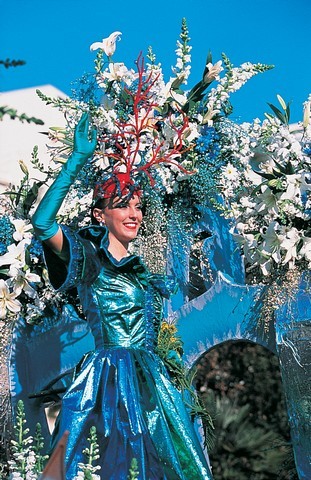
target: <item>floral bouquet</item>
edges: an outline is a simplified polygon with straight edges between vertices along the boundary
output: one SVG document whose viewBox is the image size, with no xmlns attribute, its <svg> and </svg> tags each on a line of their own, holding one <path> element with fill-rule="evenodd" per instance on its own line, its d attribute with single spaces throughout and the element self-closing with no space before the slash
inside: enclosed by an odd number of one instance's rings
<svg viewBox="0 0 311 480">
<path fill-rule="evenodd" d="M 42 247 L 33 235 L 30 218 L 37 200 L 39 188 L 48 185 L 72 151 L 74 127 L 82 111 L 87 111 L 98 132 L 98 145 L 93 159 L 82 170 L 65 201 L 57 219 L 76 226 L 83 226 L 90 222 L 89 207 L 95 184 L 115 171 L 131 171 L 135 180 L 143 186 L 149 200 L 161 215 L 154 215 L 151 207 L 152 221 L 158 216 L 167 227 L 173 212 L 175 230 L 179 220 L 183 229 L 196 212 L 195 207 L 208 199 L 212 201 L 219 192 L 219 171 L 230 171 L 233 145 L 235 143 L 240 156 L 249 151 L 251 133 L 235 124 L 227 118 L 232 111 L 229 97 L 254 75 L 273 68 L 269 65 L 245 63 L 236 69 L 223 53 L 223 60 L 212 64 L 212 54 L 208 55 L 201 80 L 191 88 L 187 88 L 191 62 L 188 28 L 183 18 L 180 39 L 177 43 L 177 61 L 172 70 L 172 76 L 167 82 L 152 50 L 148 49 L 147 64 L 140 54 L 133 69 L 112 60 L 121 32 L 115 32 L 101 42 L 91 44 L 91 51 L 98 51 L 95 61 L 95 72 L 82 78 L 72 98 L 62 99 L 48 98 L 38 90 L 38 94 L 46 103 L 62 110 L 67 121 L 67 128 L 51 127 L 49 131 L 51 162 L 47 170 L 39 163 L 37 149 L 34 150 L 32 163 L 46 178 L 42 181 L 30 180 L 26 164 L 21 165 L 25 176 L 19 187 L 13 186 L 7 193 L 7 201 L 0 222 L 1 273 L 0 288 L 0 318 L 9 318 L 22 315 L 30 322 L 37 320 L 48 305 L 62 303 L 62 297 L 51 293 L 42 257 Z M 211 89 L 212 82 L 218 83 Z M 186 207 L 188 214 L 184 215 Z"/>
<path fill-rule="evenodd" d="M 92 162 L 84 168 L 73 189 L 73 194 L 67 201 L 72 204 L 72 198 L 78 198 L 82 211 L 89 198 L 85 202 L 82 197 L 90 195 L 95 183 L 117 171 L 130 171 L 135 180 L 147 190 L 151 191 L 150 198 L 158 196 L 165 207 L 177 199 L 186 202 L 189 207 L 196 202 L 201 202 L 208 195 L 212 198 L 211 186 L 215 187 L 220 165 L 225 165 L 227 160 L 220 157 L 221 136 L 225 136 L 226 124 L 225 120 L 233 110 L 228 97 L 252 77 L 273 67 L 267 65 L 246 63 L 236 69 L 224 54 L 223 60 L 212 64 L 212 54 L 208 55 L 201 80 L 191 88 L 187 87 L 191 64 L 189 37 L 186 21 L 183 19 L 180 39 L 177 43 L 177 61 L 172 70 L 172 77 L 166 81 L 160 64 L 156 62 L 156 57 L 151 48 L 147 51 L 147 62 L 139 55 L 134 69 L 112 59 L 121 32 L 115 32 L 101 42 L 91 44 L 91 51 L 97 51 L 94 74 L 86 75 L 81 79 L 71 99 L 55 99 L 47 97 L 38 91 L 39 96 L 47 103 L 63 111 L 67 120 L 67 126 L 64 130 L 56 127 L 50 128 L 50 138 L 56 143 L 50 147 L 52 160 L 56 165 L 65 162 L 72 149 L 74 127 L 82 111 L 87 111 L 98 132 L 98 145 Z M 218 83 L 211 89 L 212 82 Z"/>
<path fill-rule="evenodd" d="M 44 315 L 50 312 L 55 308 L 61 305 L 64 300 L 63 296 L 54 292 L 49 282 L 43 258 L 43 250 L 41 242 L 34 236 L 29 214 L 37 197 L 39 187 L 43 185 L 44 181 L 39 181 L 29 178 L 29 173 L 25 164 L 20 161 L 20 167 L 25 175 L 19 186 L 12 186 L 1 199 L 0 232 L 0 319 L 13 324 L 18 317 L 23 317 L 27 323 L 33 324 L 41 321 Z M 36 147 L 34 147 L 32 163 L 35 167 L 43 169 L 38 160 Z M 49 179 L 50 172 L 46 171 L 46 179 Z"/>
<path fill-rule="evenodd" d="M 201 79 L 192 87 L 188 87 L 191 65 L 191 46 L 186 21 L 183 20 L 176 51 L 176 64 L 172 69 L 172 75 L 167 81 L 153 51 L 149 48 L 145 59 L 139 54 L 134 69 L 112 59 L 121 32 L 115 32 L 101 42 L 92 43 L 91 51 L 96 51 L 95 72 L 81 78 L 71 98 L 63 99 L 47 97 L 38 91 L 39 98 L 63 112 L 67 123 L 65 128 L 51 127 L 49 132 L 51 163 L 47 169 L 40 163 L 34 149 L 33 164 L 44 176 L 43 182 L 29 178 L 27 167 L 23 163 L 24 178 L 18 187 L 12 185 L 2 203 L 3 210 L 0 220 L 0 318 L 11 324 L 20 317 L 31 323 L 40 322 L 48 309 L 61 308 L 69 299 L 51 291 L 42 255 L 42 247 L 33 234 L 30 219 L 36 204 L 39 190 L 48 186 L 72 151 L 74 128 L 82 112 L 88 112 L 92 123 L 98 130 L 98 143 L 94 157 L 83 168 L 65 200 L 57 220 L 77 227 L 82 226 L 90 222 L 89 212 L 94 186 L 115 172 L 130 172 L 136 182 L 144 188 L 147 202 L 151 204 L 149 225 L 162 234 L 162 230 L 171 231 L 173 238 L 179 239 L 178 228 L 183 232 L 194 223 L 198 210 L 196 205 L 212 205 L 228 214 L 233 222 L 234 234 L 242 245 L 247 265 L 264 274 L 275 264 L 291 264 L 294 259 L 307 258 L 307 250 L 310 246 L 307 228 L 308 212 L 302 211 L 308 196 L 308 177 L 302 174 L 309 164 L 308 143 L 305 136 L 302 148 L 288 146 L 288 127 L 279 120 L 270 118 L 262 125 L 256 121 L 251 125 L 238 125 L 229 119 L 232 109 L 229 97 L 256 74 L 269 70 L 272 66 L 247 62 L 235 68 L 226 55 L 222 54 L 222 60 L 213 63 L 211 53 L 207 56 Z M 288 211 L 300 212 L 296 223 L 285 223 L 285 204 Z M 286 238 L 289 242 L 298 231 L 301 239 L 295 243 L 296 253 L 292 248 L 286 256 Z M 279 241 L 277 250 L 268 238 L 272 229 Z M 277 151 L 281 143 L 284 149 L 284 158 L 280 161 Z M 294 196 L 294 202 L 281 195 L 282 187 L 285 194 Z M 274 210 L 266 201 L 272 197 L 276 203 Z M 150 261 L 155 262 L 154 248 L 150 248 Z M 160 246 L 157 237 L 153 243 Z"/>
<path fill-rule="evenodd" d="M 226 213 L 232 220 L 232 234 L 240 246 L 245 259 L 246 271 L 251 282 L 267 282 L 296 267 L 303 271 L 311 266 L 311 149 L 310 98 L 304 105 L 304 118 L 302 123 L 297 125 L 289 125 L 289 107 L 279 95 L 280 108 L 270 105 L 275 115 L 267 114 L 264 121 L 255 120 L 252 124 L 244 124 L 240 126 L 243 148 L 237 148 L 237 153 L 222 171 L 218 184 L 225 199 L 227 208 Z"/>
<path fill-rule="evenodd" d="M 191 49 L 188 29 L 184 18 L 176 51 L 176 64 L 172 68 L 172 76 L 166 81 L 161 66 L 150 46 L 145 60 L 140 54 L 133 69 L 113 59 L 121 32 L 115 32 L 101 42 L 91 44 L 91 51 L 97 51 L 94 73 L 85 75 L 77 84 L 72 97 L 67 99 L 53 99 L 37 91 L 42 100 L 64 112 L 67 123 L 66 128 L 51 127 L 50 138 L 53 143 L 50 147 L 52 164 L 55 171 L 65 162 L 72 149 L 74 128 L 83 110 L 89 112 L 90 118 L 98 133 L 98 143 L 94 157 L 82 170 L 65 201 L 59 219 L 68 218 L 74 225 L 82 226 L 89 222 L 89 207 L 94 186 L 116 172 L 130 172 L 133 180 L 143 187 L 148 208 L 139 242 L 138 251 L 152 270 L 161 272 L 165 263 L 165 252 L 168 236 L 174 243 L 182 231 L 191 238 L 193 225 L 200 214 L 197 206 L 214 202 L 219 192 L 218 184 L 219 170 L 230 162 L 229 152 L 232 144 L 232 131 L 241 129 L 227 117 L 233 112 L 229 97 L 256 74 L 269 70 L 272 66 L 247 62 L 235 68 L 224 53 L 220 61 L 213 63 L 212 54 L 208 54 L 201 78 L 192 88 L 188 87 L 191 65 Z M 163 247 L 163 253 L 158 260 L 154 254 L 153 244 Z M 183 263 L 184 251 L 178 260 Z"/>
</svg>

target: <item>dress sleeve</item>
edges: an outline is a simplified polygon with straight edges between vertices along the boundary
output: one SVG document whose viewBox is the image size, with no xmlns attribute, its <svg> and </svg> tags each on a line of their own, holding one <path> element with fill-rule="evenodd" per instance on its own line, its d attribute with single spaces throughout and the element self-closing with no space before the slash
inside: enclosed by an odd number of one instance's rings
<svg viewBox="0 0 311 480">
<path fill-rule="evenodd" d="M 81 282 L 92 283 L 98 275 L 100 267 L 95 246 L 90 242 L 81 238 L 79 234 L 66 226 L 61 225 L 64 236 L 64 241 L 67 242 L 69 249 L 69 262 L 65 263 L 58 255 L 44 243 L 44 256 L 49 275 L 49 279 L 54 289 L 61 292 L 67 291 L 76 286 Z"/>
</svg>

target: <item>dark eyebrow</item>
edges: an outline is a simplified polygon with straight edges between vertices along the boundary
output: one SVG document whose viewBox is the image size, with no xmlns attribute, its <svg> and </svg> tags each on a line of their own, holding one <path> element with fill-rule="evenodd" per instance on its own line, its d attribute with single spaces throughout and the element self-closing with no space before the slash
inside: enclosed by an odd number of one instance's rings
<svg viewBox="0 0 311 480">
<path fill-rule="evenodd" d="M 119 202 L 118 202 L 112 205 L 112 208 L 117 208 L 123 206 L 127 206 L 129 202 L 127 201 L 121 201 Z"/>
</svg>

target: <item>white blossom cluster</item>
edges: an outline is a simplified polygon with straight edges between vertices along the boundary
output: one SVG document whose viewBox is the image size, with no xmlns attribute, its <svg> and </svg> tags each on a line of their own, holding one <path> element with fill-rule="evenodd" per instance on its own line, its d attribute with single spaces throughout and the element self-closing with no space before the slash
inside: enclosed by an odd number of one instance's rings
<svg viewBox="0 0 311 480">
<path fill-rule="evenodd" d="M 242 125 L 248 139 L 241 151 L 235 166 L 229 163 L 223 169 L 219 185 L 223 194 L 230 205 L 229 214 L 233 222 L 232 233 L 242 249 L 249 273 L 259 271 L 262 280 L 283 267 L 292 268 L 296 265 L 311 265 L 311 137 L 310 123 L 304 129 L 302 125 L 294 126 L 282 123 L 278 118 L 270 116 L 262 122 L 255 121 L 251 124 Z M 233 140 L 233 151 L 236 151 Z"/>
<path fill-rule="evenodd" d="M 212 88 L 208 96 L 207 108 L 211 119 L 215 114 L 220 113 L 224 105 L 229 99 L 231 94 L 237 91 L 250 79 L 257 74 L 261 72 L 264 66 L 260 64 L 253 64 L 249 62 L 245 62 L 239 67 L 230 68 L 221 79 L 218 75 L 222 69 L 223 70 L 220 63 L 217 75 L 218 83 L 216 87 Z"/>
<path fill-rule="evenodd" d="M 31 231 L 32 227 L 30 223 L 20 219 L 11 218 L 11 224 L 16 228 L 12 238 L 13 242 L 7 247 L 7 252 L 0 256 L 0 267 L 6 266 L 6 272 L 7 280 L 0 279 L 0 318 L 3 319 L 9 316 L 19 313 L 22 309 L 22 305 L 18 298 L 24 291 L 29 300 L 32 299 L 34 306 L 40 307 L 41 301 L 33 285 L 41 283 L 41 278 L 35 273 L 32 270 L 26 261 L 26 251 L 31 242 L 32 235 Z M 39 259 L 33 258 L 34 264 Z"/>
<path fill-rule="evenodd" d="M 21 449 L 17 441 L 13 440 L 11 441 L 12 445 L 16 447 L 17 451 L 12 454 L 12 459 L 8 461 L 8 463 L 10 474 L 10 479 L 15 480 L 37 480 L 39 472 L 38 471 L 37 461 L 37 457 L 33 443 L 35 442 L 32 436 L 27 436 L 29 437 L 23 439 L 23 448 Z"/>
<path fill-rule="evenodd" d="M 27 322 L 32 323 L 41 317 L 47 303 L 57 301 L 58 296 L 52 289 L 48 280 L 47 271 L 42 261 L 41 254 L 31 247 L 32 241 L 34 237 L 31 224 L 29 219 L 23 220 L 10 215 L 9 220 L 14 229 L 11 243 L 8 245 L 4 254 L 0 255 L 0 265 L 2 272 L 4 278 L 0 278 L 0 319 L 13 319 L 20 315 L 24 317 Z"/>
<path fill-rule="evenodd" d="M 137 61 L 137 70 L 130 69 L 123 63 L 111 60 L 121 33 L 115 31 L 107 38 L 92 44 L 91 51 L 99 50 L 95 76 L 101 96 L 100 104 L 74 99 L 51 99 L 38 92 L 41 99 L 64 112 L 68 124 L 65 128 L 51 127 L 49 148 L 51 159 L 49 179 L 59 170 L 72 151 L 74 129 L 82 111 L 88 111 L 98 132 L 98 145 L 93 159 L 86 166 L 70 191 L 59 214 L 58 220 L 81 228 L 89 222 L 94 178 L 107 174 L 112 168 L 122 172 L 129 166 L 138 169 L 150 164 L 148 174 L 160 184 L 159 190 L 176 197 L 185 195 L 185 181 L 209 155 L 206 149 L 213 150 L 204 131 L 205 127 L 210 127 L 221 134 L 219 157 L 225 160 L 217 169 L 218 157 L 214 155 L 215 168 L 218 187 L 227 200 L 231 200 L 241 184 L 248 186 L 253 184 L 253 175 L 251 167 L 252 150 L 257 141 L 264 142 L 266 150 L 273 153 L 281 147 L 283 161 L 290 157 L 294 166 L 300 162 L 301 151 L 299 141 L 293 142 L 292 136 L 277 124 L 269 123 L 269 129 L 254 122 L 251 128 L 224 121 L 225 115 L 218 115 L 229 96 L 255 74 L 264 70 L 264 66 L 247 63 L 236 69 L 225 59 L 226 74 L 221 78 L 220 74 L 224 69 L 221 61 L 206 63 L 203 78 L 192 90 L 182 90 L 189 76 L 191 59 L 188 32 L 184 22 L 176 51 L 177 59 L 171 79 L 165 82 L 161 64 L 155 64 L 155 56 L 150 52 L 148 65 L 139 57 Z M 34 239 L 29 217 L 22 219 L 18 208 L 11 212 L 11 222 L 15 230 L 10 244 L 0 241 L 0 266 L 5 270 L 0 282 L 0 319 L 11 318 L 22 315 L 31 323 L 41 316 L 46 304 L 54 300 L 45 267 L 36 255 L 29 253 Z M 282 195 L 282 212 L 297 213 L 304 219 L 303 213 L 296 203 L 291 202 Z M 286 195 L 291 195 L 296 182 L 300 180 L 290 177 Z M 251 223 L 256 221 L 249 213 L 252 203 L 256 200 L 250 198 L 246 211 Z M 232 214 L 239 216 L 242 207 L 233 203 Z M 219 84 L 208 93 L 204 91 L 214 81 Z M 301 177 L 301 185 L 308 190 L 306 177 Z M 265 161 L 262 169 L 272 169 Z M 261 195 L 268 195 L 263 185 Z M 310 100 L 305 108 L 307 113 L 310 109 Z M 139 98 L 137 106 L 130 104 Z M 309 240 L 304 240 L 304 249 Z M 142 96 L 137 95 L 140 88 Z M 265 212 L 262 206 L 260 213 Z"/>
<path fill-rule="evenodd" d="M 8 462 L 11 471 L 10 478 L 13 480 L 38 480 L 38 473 L 36 469 L 36 455 L 34 451 L 30 449 L 26 449 L 21 453 L 17 454 L 13 454 L 14 460 Z M 23 463 L 24 465 L 22 473 L 19 465 Z"/>
<path fill-rule="evenodd" d="M 188 105 L 189 99 L 193 100 L 196 92 L 182 89 L 182 85 L 187 83 L 190 71 L 191 49 L 186 25 L 183 22 L 181 37 L 177 42 L 176 55 L 176 66 L 171 68 L 174 75 L 165 82 L 161 64 L 155 64 L 155 55 L 149 52 L 150 63 L 145 66 L 140 56 L 137 60 L 137 65 L 141 64 L 141 70 L 134 71 L 123 63 L 113 61 L 112 56 L 116 49 L 116 42 L 121 37 L 121 32 L 114 32 L 101 42 L 96 42 L 91 45 L 91 51 L 99 50 L 99 61 L 96 67 L 96 81 L 101 93 L 101 103 L 91 110 L 84 102 L 68 101 L 62 106 L 69 121 L 67 132 L 53 131 L 52 137 L 60 142 L 60 146 L 53 146 L 51 150 L 52 159 L 56 161 L 67 156 L 72 148 L 73 128 L 82 109 L 90 111 L 93 123 L 97 128 L 99 140 L 91 168 L 99 172 L 107 172 L 112 168 L 116 168 L 120 171 L 125 171 L 129 162 L 133 169 L 151 163 L 168 194 L 178 191 L 178 183 L 184 177 L 176 170 L 189 168 L 189 152 L 193 150 L 201 134 L 201 129 L 204 124 L 213 125 L 232 92 L 236 91 L 249 79 L 256 74 L 270 67 L 259 64 L 244 63 L 238 68 L 233 68 L 227 58 L 225 75 L 221 78 L 220 74 L 224 70 L 221 60 L 214 64 L 210 62 L 206 64 L 204 74 L 199 86 L 202 91 L 214 81 L 218 84 L 205 95 L 203 105 L 201 101 L 195 98 L 196 106 L 182 110 Z M 133 101 L 133 93 L 142 86 L 142 90 L 148 92 L 148 101 L 146 105 L 133 105 L 133 111 L 126 106 Z M 225 176 L 234 172 L 228 165 L 228 171 L 223 172 Z M 107 63 L 102 58 L 108 58 Z"/>
<path fill-rule="evenodd" d="M 102 467 L 99 466 L 95 467 L 90 466 L 86 466 L 83 464 L 79 463 L 78 466 L 79 470 L 77 474 L 73 479 L 74 480 L 99 480 L 101 479 L 100 475 L 99 475 L 94 472 L 98 470 Z"/>
</svg>

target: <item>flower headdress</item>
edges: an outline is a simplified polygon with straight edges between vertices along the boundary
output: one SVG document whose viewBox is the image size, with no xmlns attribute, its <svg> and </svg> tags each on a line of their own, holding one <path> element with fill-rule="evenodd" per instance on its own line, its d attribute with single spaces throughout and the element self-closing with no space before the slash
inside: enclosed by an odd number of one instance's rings
<svg viewBox="0 0 311 480">
<path fill-rule="evenodd" d="M 138 72 L 132 75 L 134 80 L 130 88 L 125 84 L 120 94 L 123 104 L 121 109 L 114 101 L 114 106 L 118 111 L 112 128 L 104 128 L 99 136 L 99 150 L 96 157 L 101 159 L 104 169 L 103 178 L 96 184 L 94 197 L 107 196 L 107 189 L 109 185 L 109 196 L 122 190 L 122 184 L 128 181 L 128 191 L 138 191 L 149 179 L 149 184 L 153 187 L 156 182 L 153 172 L 158 165 L 164 164 L 173 166 L 185 174 L 191 173 L 179 163 L 180 156 L 194 146 L 187 139 L 187 130 L 189 126 L 189 119 L 178 105 L 170 112 L 164 112 L 154 89 L 156 83 L 159 79 L 159 73 L 152 71 L 146 71 L 143 58 L 140 54 L 136 63 Z M 105 102 L 111 100 L 107 87 Z M 101 84 L 103 74 L 99 74 L 97 80 Z"/>
<path fill-rule="evenodd" d="M 93 205 L 98 199 L 122 194 L 131 195 L 143 188 L 152 226 L 157 218 L 161 219 L 161 225 L 156 225 L 156 231 L 164 232 L 165 237 L 180 238 L 176 227 L 192 236 L 191 230 L 199 212 L 196 206 L 212 202 L 219 191 L 219 173 L 231 160 L 230 147 L 240 140 L 241 128 L 227 118 L 233 110 L 228 97 L 253 76 L 270 69 L 269 65 L 245 63 L 236 68 L 223 53 L 223 60 L 213 64 L 211 53 L 207 56 L 201 80 L 189 89 L 185 88 L 190 72 L 190 40 L 185 19 L 183 19 L 181 32 L 176 51 L 177 61 L 170 79 L 165 81 L 161 65 L 156 63 L 156 58 L 150 47 L 147 54 L 148 64 L 139 54 L 135 69 L 128 68 L 124 63 L 112 61 L 121 32 L 114 32 L 107 39 L 91 44 L 91 51 L 98 50 L 95 62 L 95 75 L 86 75 L 79 81 L 71 99 L 51 99 L 38 92 L 42 100 L 59 108 L 64 112 L 68 123 L 66 129 L 50 128 L 51 139 L 60 140 L 62 144 L 51 147 L 53 161 L 65 162 L 73 147 L 73 132 L 81 111 L 89 112 L 98 133 L 98 147 L 92 160 L 82 170 L 65 202 L 60 220 L 67 221 L 72 219 L 75 226 L 88 225 L 88 210 L 91 199 L 89 194 L 94 191 Z M 217 84 L 215 88 L 207 89 L 213 82 Z M 219 77 L 224 69 L 225 75 Z"/>
</svg>

